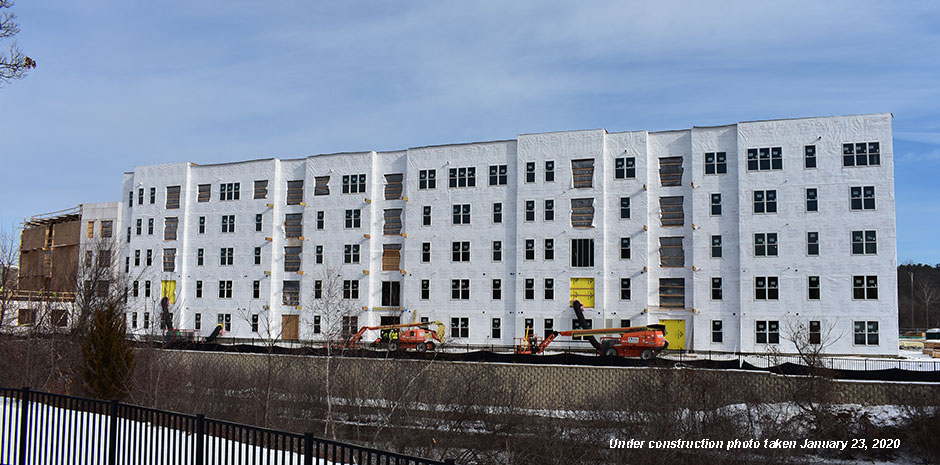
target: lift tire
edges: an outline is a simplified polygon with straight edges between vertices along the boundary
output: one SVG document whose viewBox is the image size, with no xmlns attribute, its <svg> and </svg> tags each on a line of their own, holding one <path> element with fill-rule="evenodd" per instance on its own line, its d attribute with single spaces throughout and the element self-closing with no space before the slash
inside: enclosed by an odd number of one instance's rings
<svg viewBox="0 0 940 465">
<path fill-rule="evenodd" d="M 389 342 L 388 345 L 388 351 L 393 352 L 397 352 L 399 348 L 399 346 L 397 342 Z"/>
<path fill-rule="evenodd" d="M 609 357 L 617 357 L 618 355 L 616 348 L 612 347 L 607 347 L 604 351 L 603 355 Z"/>
<path fill-rule="evenodd" d="M 648 349 L 644 349 L 641 353 L 641 359 L 644 360 L 650 360 L 654 358 L 655 354 L 652 350 Z"/>
<path fill-rule="evenodd" d="M 427 345 L 424 343 L 418 343 L 415 348 L 417 352 L 421 353 L 426 352 L 427 348 Z"/>
<path fill-rule="evenodd" d="M 426 342 L 425 346 L 427 351 L 433 351 L 435 348 L 435 344 L 432 342 Z"/>
</svg>

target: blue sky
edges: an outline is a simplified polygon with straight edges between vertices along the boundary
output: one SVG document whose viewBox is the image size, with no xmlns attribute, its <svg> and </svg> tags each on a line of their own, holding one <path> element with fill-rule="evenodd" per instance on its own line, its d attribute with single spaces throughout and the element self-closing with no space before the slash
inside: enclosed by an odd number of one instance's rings
<svg viewBox="0 0 940 465">
<path fill-rule="evenodd" d="M 139 165 L 186 161 L 205 163 L 264 157 L 294 157 L 342 151 L 386 150 L 436 144 L 515 138 L 515 134 L 601 127 L 610 131 L 675 129 L 760 119 L 893 112 L 899 261 L 940 263 L 940 242 L 932 239 L 940 227 L 940 27 L 940 2 L 627 2 L 623 1 L 519 2 L 289 2 L 196 1 L 173 4 L 137 1 L 20 1 L 13 7 L 21 28 L 17 43 L 40 64 L 28 78 L 0 87 L 0 199 L 0 225 L 6 230 L 29 215 L 70 207 L 78 203 L 120 200 L 121 173 Z"/>
</svg>

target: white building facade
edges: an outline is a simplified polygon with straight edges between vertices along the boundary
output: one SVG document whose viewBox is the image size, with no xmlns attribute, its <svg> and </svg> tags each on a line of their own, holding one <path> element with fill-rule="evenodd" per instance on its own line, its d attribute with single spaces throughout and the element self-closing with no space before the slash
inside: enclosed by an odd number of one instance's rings
<svg viewBox="0 0 940 465">
<path fill-rule="evenodd" d="M 838 354 L 897 354 L 897 277 L 891 114 L 748 122 L 665 132 L 591 130 L 521 135 L 515 140 L 415 148 L 401 151 L 328 154 L 296 159 L 270 159 L 211 165 L 184 163 L 138 167 L 124 176 L 122 225 L 132 285 L 129 328 L 152 331 L 160 296 L 170 296 L 175 326 L 207 334 L 221 321 L 231 337 L 254 337 L 266 321 L 285 339 L 318 339 L 311 321 L 327 269 L 342 275 L 345 295 L 360 310 L 350 325 L 412 320 L 416 315 L 447 323 L 451 339 L 459 343 L 509 345 L 529 328 L 538 334 L 577 327 L 570 300 L 580 298 L 593 328 L 666 323 L 672 349 L 763 352 L 773 347 L 791 353 L 799 336 Z"/>
</svg>

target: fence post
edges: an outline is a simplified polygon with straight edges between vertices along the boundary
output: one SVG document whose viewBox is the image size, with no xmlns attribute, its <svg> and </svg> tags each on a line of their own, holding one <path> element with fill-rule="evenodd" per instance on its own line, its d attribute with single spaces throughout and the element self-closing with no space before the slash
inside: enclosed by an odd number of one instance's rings
<svg viewBox="0 0 940 465">
<path fill-rule="evenodd" d="M 196 414 L 195 437 L 195 454 L 194 461 L 195 465 L 204 465 L 205 425 L 205 418 L 204 414 Z"/>
<path fill-rule="evenodd" d="M 108 442 L 108 456 L 107 463 L 110 465 L 115 465 L 116 461 L 115 459 L 116 455 L 116 437 L 118 429 L 117 425 L 118 415 L 118 401 L 113 399 L 112 398 L 110 405 L 109 431 Z"/>
<path fill-rule="evenodd" d="M 313 465 L 313 434 L 309 432 L 304 433 L 303 448 L 303 465 Z"/>
<path fill-rule="evenodd" d="M 29 417 L 29 409 L 30 391 L 29 387 L 24 387 L 22 390 L 20 409 L 20 429 L 18 441 L 19 450 L 18 457 L 18 463 L 21 465 L 27 465 L 27 460 L 26 454 L 27 448 L 27 437 Z"/>
</svg>

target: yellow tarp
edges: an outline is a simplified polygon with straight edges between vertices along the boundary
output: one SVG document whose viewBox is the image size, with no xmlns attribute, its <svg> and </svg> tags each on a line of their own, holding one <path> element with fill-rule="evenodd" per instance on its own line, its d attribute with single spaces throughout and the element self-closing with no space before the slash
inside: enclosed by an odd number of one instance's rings
<svg viewBox="0 0 940 465">
<path fill-rule="evenodd" d="M 594 278 L 570 278 L 570 297 L 569 306 L 577 298 L 585 308 L 593 308 L 595 304 Z"/>
<path fill-rule="evenodd" d="M 175 304 L 176 286 L 176 280 L 162 280 L 161 283 L 161 298 L 166 296 L 171 304 Z"/>
</svg>

